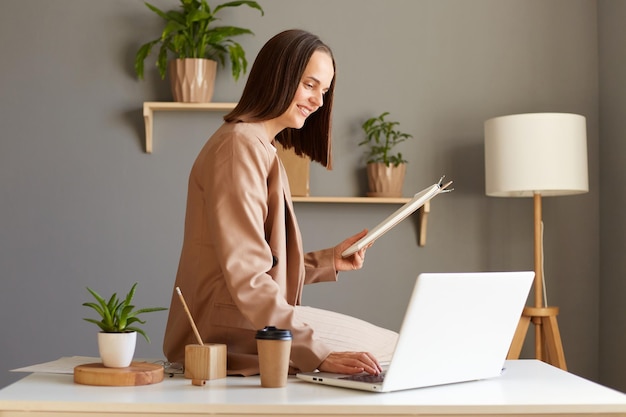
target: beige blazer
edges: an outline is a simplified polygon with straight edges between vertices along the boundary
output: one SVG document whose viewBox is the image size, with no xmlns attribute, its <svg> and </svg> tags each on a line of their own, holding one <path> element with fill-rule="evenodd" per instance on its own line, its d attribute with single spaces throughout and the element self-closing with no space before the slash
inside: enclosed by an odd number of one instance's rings
<svg viewBox="0 0 626 417">
<path fill-rule="evenodd" d="M 315 370 L 330 352 L 328 347 L 316 339 L 314 330 L 298 318 L 294 306 L 300 304 L 304 284 L 337 279 L 332 248 L 303 255 L 302 240 L 294 212 L 286 173 L 267 134 L 260 124 L 226 123 L 216 131 L 200 152 L 190 172 L 183 244 L 175 285 L 180 287 L 204 343 L 226 343 L 228 350 L 228 369 L 230 374 L 258 374 L 255 331 L 269 325 L 290 329 L 293 335 L 291 359 L 293 367 L 303 371 Z M 190 324 L 177 294 L 173 292 L 164 339 L 164 354 L 169 361 L 184 363 L 184 345 L 197 343 Z"/>
</svg>

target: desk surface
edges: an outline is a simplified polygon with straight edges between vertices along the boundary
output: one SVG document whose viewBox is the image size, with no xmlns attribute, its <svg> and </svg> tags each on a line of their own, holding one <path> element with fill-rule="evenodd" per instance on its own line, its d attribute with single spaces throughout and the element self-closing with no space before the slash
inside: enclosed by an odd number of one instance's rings
<svg viewBox="0 0 626 417">
<path fill-rule="evenodd" d="M 159 384 L 135 387 L 98 387 L 75 384 L 71 375 L 45 374 L 32 374 L 0 391 L 0 417 L 34 415 L 64 415 L 72 413 L 83 415 L 145 414 L 163 416 L 202 414 L 221 415 L 296 415 L 300 416 L 341 415 L 427 415 L 510 414 L 520 415 L 543 414 L 578 415 L 591 413 L 626 416 L 626 394 L 615 391 L 535 360 L 507 361 L 505 374 L 493 379 L 389 393 L 370 393 L 340 388 L 321 386 L 290 378 L 286 388 L 262 389 L 258 377 L 231 377 L 210 381 L 204 386 L 193 386 L 190 381 L 180 376 L 166 379 Z"/>
</svg>

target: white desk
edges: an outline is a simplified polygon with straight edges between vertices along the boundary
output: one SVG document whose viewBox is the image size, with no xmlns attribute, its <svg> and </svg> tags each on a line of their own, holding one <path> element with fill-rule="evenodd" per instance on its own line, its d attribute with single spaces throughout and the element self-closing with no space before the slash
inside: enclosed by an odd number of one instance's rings
<svg viewBox="0 0 626 417">
<path fill-rule="evenodd" d="M 116 414 L 162 416 L 187 415 L 241 416 L 246 415 L 296 416 L 395 415 L 528 415 L 537 414 L 582 415 L 597 414 L 626 416 L 626 395 L 581 378 L 536 360 L 508 361 L 504 375 L 493 379 L 391 393 L 370 393 L 316 385 L 291 378 L 285 388 L 272 389 L 260 388 L 258 377 L 233 377 L 210 381 L 203 387 L 193 386 L 190 381 L 178 376 L 167 378 L 159 384 L 135 387 L 98 387 L 75 384 L 71 375 L 45 374 L 32 374 L 0 391 L 0 417 L 17 416 L 48 416 L 81 415 L 108 416 Z"/>
</svg>

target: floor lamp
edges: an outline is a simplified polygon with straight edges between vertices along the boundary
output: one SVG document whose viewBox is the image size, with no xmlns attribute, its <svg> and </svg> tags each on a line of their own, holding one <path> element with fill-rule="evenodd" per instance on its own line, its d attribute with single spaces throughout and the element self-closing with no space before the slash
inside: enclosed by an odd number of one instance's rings
<svg viewBox="0 0 626 417">
<path fill-rule="evenodd" d="M 562 113 L 532 113 L 498 117 L 487 120 L 484 125 L 485 135 L 485 167 L 486 195 L 498 197 L 534 197 L 534 305 L 524 310 L 508 355 L 508 359 L 518 359 L 530 324 L 535 325 L 535 358 L 566 370 L 566 363 L 557 321 L 558 307 L 548 306 L 545 295 L 543 267 L 542 196 L 557 196 L 588 192 L 587 146 L 586 141 L 586 119 L 581 115 Z"/>
</svg>

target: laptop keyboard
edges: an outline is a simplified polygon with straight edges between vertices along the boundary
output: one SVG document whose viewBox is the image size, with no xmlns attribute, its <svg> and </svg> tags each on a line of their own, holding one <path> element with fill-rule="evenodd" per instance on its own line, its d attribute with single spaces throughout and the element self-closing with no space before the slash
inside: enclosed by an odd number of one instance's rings
<svg viewBox="0 0 626 417">
<path fill-rule="evenodd" d="M 339 378 L 339 379 L 355 381 L 361 382 L 372 383 L 382 383 L 384 379 L 385 373 L 378 374 L 380 375 L 362 374 L 350 375 L 343 377 Z"/>
</svg>

